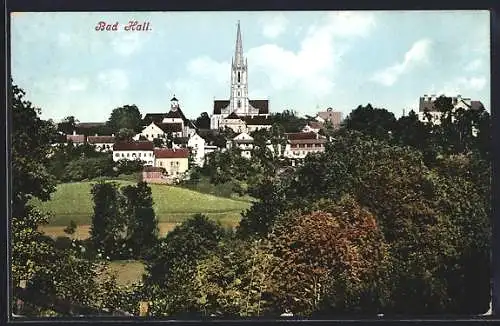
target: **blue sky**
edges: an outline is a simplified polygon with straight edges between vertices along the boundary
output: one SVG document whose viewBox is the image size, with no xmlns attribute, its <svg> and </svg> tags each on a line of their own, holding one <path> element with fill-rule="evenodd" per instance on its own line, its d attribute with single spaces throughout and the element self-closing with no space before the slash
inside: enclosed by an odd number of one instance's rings
<svg viewBox="0 0 500 326">
<path fill-rule="evenodd" d="M 272 113 L 290 109 L 310 115 L 329 106 L 346 114 L 362 103 L 385 108 L 400 116 L 404 110 L 417 109 L 418 97 L 427 94 L 459 95 L 482 101 L 489 111 L 490 103 L 490 62 L 489 11 L 339 12 L 303 12 L 213 12 L 13 13 L 11 21 L 11 69 L 14 82 L 27 91 L 28 99 L 42 109 L 42 117 L 57 120 L 72 114 L 82 122 L 106 121 L 113 108 L 128 104 L 136 104 L 143 114 L 169 111 L 171 96 L 175 94 L 188 118 L 195 118 L 205 111 L 210 114 L 214 99 L 229 99 L 230 62 L 234 52 L 237 20 L 241 21 L 243 47 L 249 68 L 249 99 L 269 99 Z M 131 20 L 150 22 L 151 31 L 127 32 L 122 29 Z M 95 31 L 98 21 L 119 22 L 119 31 Z"/>
</svg>

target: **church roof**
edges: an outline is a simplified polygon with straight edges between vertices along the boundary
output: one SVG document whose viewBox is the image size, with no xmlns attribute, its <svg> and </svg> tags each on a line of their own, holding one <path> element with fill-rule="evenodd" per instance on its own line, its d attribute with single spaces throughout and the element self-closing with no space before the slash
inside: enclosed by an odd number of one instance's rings
<svg viewBox="0 0 500 326">
<path fill-rule="evenodd" d="M 269 112 L 269 101 L 267 100 L 249 100 L 250 105 L 255 108 L 258 109 L 259 109 L 259 114 L 268 114 Z"/>
<path fill-rule="evenodd" d="M 216 114 L 221 114 L 221 110 L 225 108 L 229 105 L 230 101 L 228 100 L 214 100 L 214 108 L 213 113 Z"/>
<path fill-rule="evenodd" d="M 175 96 L 175 94 L 171 100 L 172 101 L 177 101 L 178 103 L 178 100 Z"/>
<path fill-rule="evenodd" d="M 143 119 L 143 123 L 144 125 L 148 125 L 152 123 L 152 122 L 156 123 L 154 124 L 161 123 L 165 116 L 165 114 L 163 113 L 149 113 L 145 115 Z"/>
</svg>

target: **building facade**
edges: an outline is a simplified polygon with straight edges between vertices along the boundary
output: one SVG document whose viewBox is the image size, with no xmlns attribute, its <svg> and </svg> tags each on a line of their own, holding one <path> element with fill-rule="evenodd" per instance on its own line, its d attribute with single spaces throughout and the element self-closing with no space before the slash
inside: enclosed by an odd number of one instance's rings
<svg viewBox="0 0 500 326">
<path fill-rule="evenodd" d="M 158 148 L 154 150 L 155 163 L 155 167 L 161 168 L 165 169 L 168 177 L 181 177 L 188 171 L 188 167 L 189 149 L 178 149 Z"/>
<path fill-rule="evenodd" d="M 269 100 L 250 100 L 248 96 L 248 63 L 243 54 L 243 49 L 240 25 L 238 20 L 236 43 L 234 56 L 231 65 L 231 84 L 229 100 L 214 100 L 213 113 L 211 117 L 211 129 L 224 129 L 225 125 L 224 119 L 231 114 L 234 113 L 240 116 L 267 116 L 269 113 Z"/>
<path fill-rule="evenodd" d="M 155 166 L 154 148 L 154 144 L 149 141 L 136 141 L 134 142 L 118 142 L 113 145 L 113 161 L 126 160 L 141 160 L 145 166 Z"/>
<path fill-rule="evenodd" d="M 419 99 L 419 104 L 418 117 L 420 121 L 425 122 L 429 122 L 435 124 L 440 124 L 441 112 L 435 106 L 435 102 L 439 97 L 434 94 L 429 96 L 425 95 Z M 478 110 L 484 108 L 483 104 L 479 101 L 475 101 L 470 98 L 463 98 L 460 94 L 455 97 L 446 97 L 451 100 L 454 110 L 461 108 L 465 110 Z M 428 118 L 429 115 L 430 121 Z"/>
</svg>

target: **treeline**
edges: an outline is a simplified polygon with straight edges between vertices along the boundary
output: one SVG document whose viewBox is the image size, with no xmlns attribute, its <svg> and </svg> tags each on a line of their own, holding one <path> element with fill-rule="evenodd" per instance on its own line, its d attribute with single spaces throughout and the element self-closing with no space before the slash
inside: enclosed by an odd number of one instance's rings
<svg viewBox="0 0 500 326">
<path fill-rule="evenodd" d="M 186 315 L 231 317 L 266 316 L 273 318 L 287 310 L 297 316 L 336 316 L 348 314 L 451 314 L 480 314 L 487 310 L 490 299 L 490 208 L 491 180 L 489 139 L 490 117 L 484 110 L 465 112 L 452 110 L 444 98 L 437 105 L 444 112 L 440 125 L 424 125 L 412 114 L 387 124 L 391 119 L 374 119 L 373 115 L 388 116 L 382 108 L 358 107 L 347 119 L 341 130 L 334 132 L 325 152 L 307 156 L 303 165 L 293 170 L 280 171 L 278 161 L 265 168 L 257 159 L 249 161 L 261 175 L 255 177 L 238 170 L 236 155 L 219 156 L 219 169 L 213 166 L 210 174 L 224 182 L 227 172 L 240 182 L 259 177 L 249 188 L 257 200 L 245 214 L 236 230 L 226 229 L 202 215 L 192 217 L 158 240 L 154 240 L 154 228 L 137 223 L 154 220 L 149 187 L 139 184 L 128 190 L 103 182 L 93 188 L 95 207 L 93 220 L 92 243 L 106 255 L 121 255 L 119 246 L 145 260 L 146 270 L 142 283 L 123 288 L 101 268 L 102 261 L 83 258 L 80 246 L 57 250 L 38 230 L 38 226 L 47 222 L 47 217 L 27 204 L 31 196 L 47 201 L 55 188 L 54 177 L 47 170 L 51 125 L 39 119 L 37 110 L 23 98 L 24 93 L 14 85 L 13 101 L 13 172 L 12 269 L 14 284 L 27 279 L 26 287 L 33 292 L 56 296 L 74 304 L 137 313 L 140 301 L 151 302 L 149 314 L 153 316 L 181 317 Z M 47 309 L 39 308 L 33 315 L 47 314 Z"/>
</svg>

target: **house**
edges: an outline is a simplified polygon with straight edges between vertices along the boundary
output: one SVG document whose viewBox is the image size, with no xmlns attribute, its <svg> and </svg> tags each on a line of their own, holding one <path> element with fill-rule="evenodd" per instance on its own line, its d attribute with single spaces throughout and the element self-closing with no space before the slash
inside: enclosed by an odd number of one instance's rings
<svg viewBox="0 0 500 326">
<path fill-rule="evenodd" d="M 307 133 L 311 132 L 318 133 L 319 133 L 320 130 L 324 128 L 324 124 L 318 121 L 311 121 L 307 123 L 302 130 L 302 132 Z"/>
<path fill-rule="evenodd" d="M 221 120 L 221 125 L 228 128 L 232 129 L 235 133 L 240 133 L 247 132 L 246 124 L 244 120 L 235 113 L 234 112 L 229 115 Z"/>
<path fill-rule="evenodd" d="M 113 151 L 113 146 L 115 142 L 115 139 L 114 134 L 110 136 L 100 136 L 96 134 L 95 136 L 88 136 L 87 139 L 87 143 L 95 147 L 96 151 L 106 152 L 110 152 Z"/>
<path fill-rule="evenodd" d="M 434 94 L 429 96 L 425 94 L 424 96 L 419 98 L 419 104 L 418 117 L 420 121 L 425 122 L 429 122 L 435 124 L 440 124 L 440 120 L 441 114 L 435 106 L 435 101 L 439 98 Z M 451 101 L 453 106 L 454 106 L 454 110 L 461 108 L 465 110 L 479 110 L 484 108 L 483 104 L 479 101 L 474 101 L 469 98 L 463 98 L 460 94 L 455 97 L 451 97 Z M 432 117 L 430 122 L 426 116 L 426 112 Z M 450 99 L 450 97 L 447 98 Z"/>
<path fill-rule="evenodd" d="M 177 149 L 159 148 L 154 149 L 155 167 L 163 168 L 166 172 L 168 177 L 180 177 L 187 172 L 188 168 L 189 149 Z"/>
<path fill-rule="evenodd" d="M 342 119 L 342 113 L 337 111 L 335 111 L 330 107 L 325 110 L 327 111 L 322 111 L 318 112 L 315 118 L 315 120 L 323 124 L 330 122 L 334 129 L 338 129 L 340 126 Z"/>
<path fill-rule="evenodd" d="M 72 135 L 66 135 L 66 139 L 68 143 L 69 142 L 71 141 L 75 146 L 82 145 L 86 143 L 86 139 L 85 135 L 81 134 L 77 134 L 75 129 Z"/>
<path fill-rule="evenodd" d="M 113 145 L 113 161 L 126 160 L 139 160 L 143 161 L 144 165 L 149 166 L 154 166 L 155 161 L 154 152 L 154 146 L 153 142 L 147 141 L 133 141 L 131 142 L 118 142 Z"/>
<path fill-rule="evenodd" d="M 271 129 L 272 125 L 271 119 L 270 119 L 266 116 L 262 116 L 257 115 L 259 116 L 249 116 L 243 117 L 243 121 L 245 122 L 246 126 L 246 132 L 249 133 L 259 130 L 264 129 L 268 130 Z"/>
<path fill-rule="evenodd" d="M 228 122 L 227 117 L 233 113 L 240 117 L 249 116 L 265 116 L 269 115 L 269 101 L 264 99 L 260 100 L 250 100 L 248 96 L 249 92 L 248 83 L 248 63 L 243 54 L 243 47 L 239 20 L 238 20 L 235 52 L 230 69 L 231 78 L 230 95 L 229 100 L 214 100 L 213 105 L 213 113 L 211 116 L 211 129 L 224 129 Z M 247 132 L 242 126 L 240 131 L 237 127 L 235 132 Z"/>
<path fill-rule="evenodd" d="M 285 152 L 285 157 L 293 159 L 301 159 L 305 158 L 308 154 L 313 153 L 324 152 L 327 141 L 326 137 L 321 136 L 316 133 L 312 132 L 305 133 L 304 131 L 300 133 L 286 133 L 285 135 L 290 145 Z"/>
<path fill-rule="evenodd" d="M 240 133 L 231 140 L 230 139 L 227 143 L 227 147 L 228 149 L 233 148 L 239 148 L 241 151 L 241 156 L 250 159 L 251 157 L 251 153 L 253 149 L 254 145 L 253 144 L 254 140 L 251 136 L 246 133 Z"/>
<path fill-rule="evenodd" d="M 182 137 L 183 132 L 183 128 L 182 123 L 158 123 L 152 122 L 143 129 L 140 134 L 137 134 L 133 139 L 138 140 L 141 136 L 150 141 L 152 141 L 155 139 L 162 139 L 166 137 L 170 132 L 173 137 Z"/>
<path fill-rule="evenodd" d="M 142 181 L 149 183 L 167 183 L 167 181 L 165 177 L 165 171 L 163 168 L 148 166 L 143 168 L 142 175 Z"/>
<path fill-rule="evenodd" d="M 190 148 L 193 154 L 194 162 L 197 166 L 201 166 L 200 167 L 204 165 L 204 159 L 206 154 L 205 151 L 205 146 L 207 146 L 205 139 L 200 136 L 199 134 L 195 133 L 189 139 L 187 144 L 188 148 Z"/>
<path fill-rule="evenodd" d="M 171 107 L 169 113 L 149 113 L 144 116 L 143 121 L 143 126 L 148 130 L 140 132 L 142 134 L 149 135 L 148 139 L 155 138 L 160 138 L 158 137 L 150 137 L 160 134 L 158 129 L 151 127 L 152 123 L 165 133 L 171 132 L 174 133 L 174 137 L 188 137 L 196 131 L 196 127 L 184 114 L 179 104 L 178 100 L 174 95 L 171 101 Z"/>
</svg>

